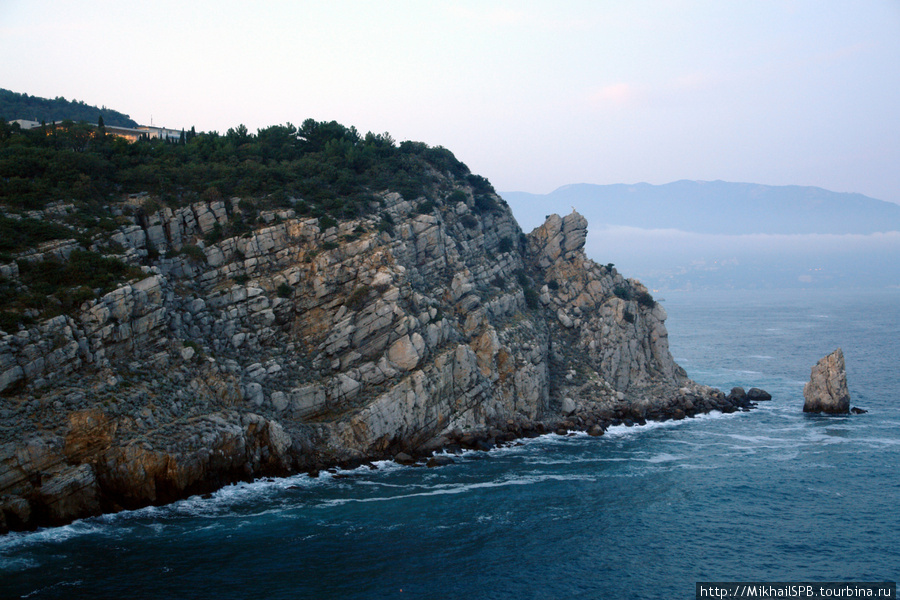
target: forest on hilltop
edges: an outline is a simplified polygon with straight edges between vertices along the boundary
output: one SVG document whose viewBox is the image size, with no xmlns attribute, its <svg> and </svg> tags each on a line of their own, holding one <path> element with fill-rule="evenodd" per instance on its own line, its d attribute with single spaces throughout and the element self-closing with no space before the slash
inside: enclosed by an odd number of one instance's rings
<svg viewBox="0 0 900 600">
<path fill-rule="evenodd" d="M 303 214 L 348 218 L 360 213 L 376 192 L 392 189 L 410 200 L 429 195 L 430 185 L 437 180 L 432 171 L 466 178 L 478 192 L 489 193 L 494 191 L 486 179 L 475 175 L 447 149 L 410 141 L 396 144 L 389 134 L 361 134 L 334 121 L 321 123 L 309 118 L 298 128 L 290 124 L 270 126 L 253 134 L 243 125 L 228 130 L 227 134 L 188 132 L 178 141 L 151 139 L 132 143 L 85 123 L 70 123 L 22 131 L 15 126 L 0 122 L 0 202 L 8 211 L 37 210 L 54 201 L 103 202 L 124 194 L 148 192 L 166 204 L 181 205 L 202 199 L 239 196 L 291 207 Z"/>
<path fill-rule="evenodd" d="M 0 89 L 0 117 L 5 121 L 20 119 L 50 123 L 63 121 L 84 122 L 97 124 L 101 116 L 106 126 L 137 127 L 138 123 L 125 114 L 105 107 L 96 107 L 74 99 L 70 101 L 62 97 L 51 99 L 42 98 L 14 92 L 4 89 Z"/>
</svg>

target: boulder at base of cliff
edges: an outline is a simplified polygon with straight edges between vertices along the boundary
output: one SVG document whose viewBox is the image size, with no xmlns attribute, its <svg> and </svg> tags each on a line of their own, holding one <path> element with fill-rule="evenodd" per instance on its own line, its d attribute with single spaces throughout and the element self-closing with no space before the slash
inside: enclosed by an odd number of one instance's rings
<svg viewBox="0 0 900 600">
<path fill-rule="evenodd" d="M 821 412 L 832 414 L 848 414 L 850 407 L 850 398 L 847 383 L 844 357 L 841 349 L 837 348 L 834 352 L 823 358 L 811 369 L 810 381 L 804 386 L 803 392 L 805 400 L 803 411 L 816 413 Z"/>
</svg>

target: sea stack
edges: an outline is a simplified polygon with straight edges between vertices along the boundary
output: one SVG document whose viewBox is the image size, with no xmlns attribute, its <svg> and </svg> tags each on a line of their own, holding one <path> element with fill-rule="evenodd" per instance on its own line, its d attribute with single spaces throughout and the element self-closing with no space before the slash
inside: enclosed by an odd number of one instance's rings
<svg viewBox="0 0 900 600">
<path fill-rule="evenodd" d="M 846 377 L 845 363 L 842 351 L 839 347 L 838 349 L 818 361 L 811 371 L 810 381 L 804 386 L 803 392 L 805 400 L 803 411 L 817 413 L 822 412 L 832 414 L 848 414 L 850 409 L 850 400 Z"/>
</svg>

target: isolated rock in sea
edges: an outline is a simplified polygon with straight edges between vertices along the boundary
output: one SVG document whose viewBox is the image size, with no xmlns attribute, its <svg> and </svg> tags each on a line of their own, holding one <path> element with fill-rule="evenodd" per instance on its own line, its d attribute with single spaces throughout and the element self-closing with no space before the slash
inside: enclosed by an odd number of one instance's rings
<svg viewBox="0 0 900 600">
<path fill-rule="evenodd" d="M 399 464 L 406 465 L 411 465 L 416 462 L 414 458 L 408 454 L 404 452 L 400 452 L 394 457 L 394 461 Z"/>
<path fill-rule="evenodd" d="M 747 396 L 749 400 L 754 402 L 765 401 L 770 401 L 772 398 L 771 394 L 759 388 L 753 387 L 747 392 Z"/>
<path fill-rule="evenodd" d="M 820 360 L 811 370 L 810 380 L 804 387 L 803 393 L 805 400 L 803 411 L 816 413 L 821 412 L 832 414 L 847 414 L 850 408 L 849 404 L 850 400 L 846 377 L 845 363 L 842 350 L 839 348 Z"/>
</svg>

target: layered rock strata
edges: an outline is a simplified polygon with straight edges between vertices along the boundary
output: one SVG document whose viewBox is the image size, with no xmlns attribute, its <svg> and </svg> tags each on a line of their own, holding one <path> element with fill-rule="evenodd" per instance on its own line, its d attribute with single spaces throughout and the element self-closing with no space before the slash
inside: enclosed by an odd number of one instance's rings
<svg viewBox="0 0 900 600">
<path fill-rule="evenodd" d="M 416 455 L 446 445 L 486 446 L 515 436 L 578 428 L 600 434 L 608 423 L 687 416 L 712 409 L 732 411 L 748 405 L 690 380 L 669 354 L 664 311 L 641 284 L 588 259 L 583 252 L 587 223 L 581 215 L 553 216 L 533 232 L 524 236 L 501 198 L 479 208 L 471 187 L 446 177 L 440 195 L 462 190 L 467 201 L 437 202 L 428 211 L 394 193 L 384 193 L 378 215 L 349 220 L 323 230 L 318 220 L 298 217 L 290 210 L 262 214 L 267 224 L 250 233 L 204 245 L 203 236 L 241 210 L 237 199 L 158 211 L 119 229 L 115 239 L 133 263 L 145 262 L 144 276 L 84 305 L 74 315 L 57 317 L 0 338 L 0 529 L 63 523 L 86 515 L 171 501 L 239 480 L 361 462 L 400 454 Z M 48 251 L 65 256 L 65 243 Z"/>
</svg>

